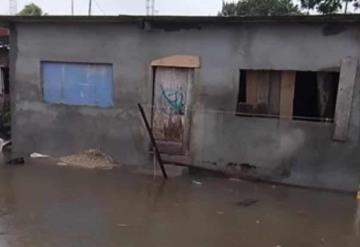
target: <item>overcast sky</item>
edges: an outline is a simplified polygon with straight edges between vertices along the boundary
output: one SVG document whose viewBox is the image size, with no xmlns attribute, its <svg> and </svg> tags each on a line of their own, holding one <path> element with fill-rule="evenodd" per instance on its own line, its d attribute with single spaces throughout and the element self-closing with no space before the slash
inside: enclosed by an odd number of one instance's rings
<svg viewBox="0 0 360 247">
<path fill-rule="evenodd" d="M 221 8 L 222 0 L 155 0 L 155 4 L 158 14 L 163 15 L 216 15 Z M 100 14 L 113 15 L 124 14 L 145 14 L 145 0 L 93 0 L 93 14 Z M 59 15 L 70 14 L 71 4 L 71 0 L 17 0 L 17 8 L 19 12 L 26 4 L 33 2 L 42 8 L 44 12 L 53 15 Z M 88 0 L 74 0 L 75 4 L 75 14 L 87 14 L 88 4 Z M 0 14 L 4 15 L 9 13 L 9 0 L 0 0 Z"/>
</svg>

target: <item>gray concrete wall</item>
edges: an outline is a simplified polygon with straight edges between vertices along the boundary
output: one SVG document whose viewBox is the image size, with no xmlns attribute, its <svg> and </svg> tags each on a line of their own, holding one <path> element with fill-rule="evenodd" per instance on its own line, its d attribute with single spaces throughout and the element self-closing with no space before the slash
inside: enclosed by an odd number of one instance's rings
<svg viewBox="0 0 360 247">
<path fill-rule="evenodd" d="M 201 59 L 201 68 L 197 70 L 194 85 L 194 104 L 191 130 L 190 157 L 194 164 L 237 174 L 241 173 L 241 163 L 256 166 L 256 175 L 271 180 L 295 184 L 346 190 L 355 190 L 360 176 L 359 131 L 360 95 L 358 77 L 356 83 L 350 123 L 348 142 L 332 142 L 333 125 L 301 121 L 240 117 L 235 115 L 238 86 L 239 69 L 314 70 L 338 70 L 342 59 L 347 56 L 358 58 L 360 47 L 358 26 L 349 24 L 345 26 L 320 24 L 272 23 L 264 24 L 203 24 L 195 29 L 182 29 L 166 31 L 166 26 L 144 30 L 138 24 L 34 23 L 17 23 L 13 39 L 13 52 L 12 97 L 12 130 L 14 149 L 17 154 L 26 154 L 34 151 L 56 155 L 61 155 L 95 147 L 109 153 L 120 163 L 132 165 L 149 164 L 151 159 L 146 150 L 148 140 L 136 108 L 136 102 L 150 104 L 152 87 L 149 70 L 150 62 L 156 58 L 176 54 L 200 55 Z M 114 71 L 114 107 L 106 109 L 46 104 L 42 100 L 40 65 L 41 60 L 112 63 Z"/>
</svg>

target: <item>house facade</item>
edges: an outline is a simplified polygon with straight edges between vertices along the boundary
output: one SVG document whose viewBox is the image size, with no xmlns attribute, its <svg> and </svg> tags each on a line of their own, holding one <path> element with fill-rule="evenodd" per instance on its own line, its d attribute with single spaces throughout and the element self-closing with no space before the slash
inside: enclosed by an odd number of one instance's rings
<svg viewBox="0 0 360 247">
<path fill-rule="evenodd" d="M 15 155 L 27 155 L 33 151 L 57 156 L 76 152 L 90 148 L 97 148 L 109 154 L 122 165 L 151 165 L 153 158 L 149 146 L 149 140 L 137 108 L 137 103 L 141 103 L 146 110 L 156 139 L 163 155 L 178 162 L 238 175 L 291 184 L 351 191 L 356 190 L 360 175 L 360 85 L 358 72 L 360 48 L 360 17 L 354 15 L 338 16 L 257 17 L 153 17 L 131 16 L 105 17 L 1 17 L 0 22 L 11 29 L 10 48 L 10 82 L 13 150 Z"/>
</svg>

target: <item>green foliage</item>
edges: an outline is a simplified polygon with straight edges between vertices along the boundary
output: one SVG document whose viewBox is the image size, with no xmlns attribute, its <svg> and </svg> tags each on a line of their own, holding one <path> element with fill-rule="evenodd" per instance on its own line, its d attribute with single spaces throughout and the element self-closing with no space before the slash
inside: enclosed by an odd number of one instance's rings
<svg viewBox="0 0 360 247">
<path fill-rule="evenodd" d="M 297 5 L 293 4 L 292 0 L 243 0 L 236 2 L 223 3 L 222 11 L 218 15 L 225 16 L 270 16 L 291 15 L 295 15 L 300 14 L 300 12 Z"/>
<path fill-rule="evenodd" d="M 31 3 L 27 5 L 18 13 L 18 15 L 25 16 L 39 16 L 43 15 L 43 12 L 41 8 L 35 4 L 33 3 Z"/>
<path fill-rule="evenodd" d="M 342 7 L 342 2 L 350 1 L 352 0 L 300 0 L 301 4 L 301 7 L 308 10 L 308 11 L 316 9 L 319 13 L 326 14 L 330 14 L 338 12 Z"/>
<path fill-rule="evenodd" d="M 317 9 L 320 13 L 327 14 L 335 13 L 342 8 L 342 5 L 340 1 L 338 0 L 326 0 L 324 1 L 323 1 L 319 4 Z"/>
<path fill-rule="evenodd" d="M 309 10 L 313 10 L 322 0 L 300 0 L 301 6 L 301 8 Z"/>
<path fill-rule="evenodd" d="M 356 11 L 357 10 L 360 9 L 360 0 L 300 0 L 300 4 L 299 8 L 295 3 L 294 5 L 295 0 L 236 0 L 238 1 L 225 2 L 219 15 L 224 16 L 271 16 L 292 15 L 303 14 L 299 9 L 305 10 L 308 14 L 313 13 L 328 14 L 341 13 L 343 8 L 344 13 L 348 13 L 349 7 L 351 3 Z"/>
<path fill-rule="evenodd" d="M 353 4 L 354 9 L 356 10 L 360 9 L 360 0 L 348 0 L 348 2 L 352 2 Z"/>
</svg>

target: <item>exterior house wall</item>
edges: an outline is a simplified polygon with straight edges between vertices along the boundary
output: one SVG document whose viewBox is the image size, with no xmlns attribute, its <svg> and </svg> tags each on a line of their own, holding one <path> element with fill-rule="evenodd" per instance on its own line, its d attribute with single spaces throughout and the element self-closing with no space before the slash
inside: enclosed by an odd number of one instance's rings
<svg viewBox="0 0 360 247">
<path fill-rule="evenodd" d="M 152 78 L 150 67 L 151 61 L 161 57 L 177 54 L 197 55 L 201 57 L 201 68 L 196 69 L 193 90 L 193 103 L 190 137 L 190 160 L 196 165 L 237 174 L 241 172 L 241 163 L 256 167 L 255 175 L 278 182 L 343 190 L 356 190 L 360 172 L 359 133 L 360 115 L 360 87 L 357 75 L 349 127 L 349 136 L 346 142 L 336 142 L 332 140 L 334 124 L 277 119 L 240 117 L 235 115 L 239 83 L 239 69 L 339 71 L 342 59 L 348 56 L 358 58 L 360 50 L 359 27 L 355 23 L 340 26 L 317 23 L 243 23 L 234 24 L 210 23 L 197 24 L 195 28 L 185 28 L 169 29 L 167 25 L 147 25 L 143 29 L 136 23 L 24 23 L 17 23 L 12 33 L 12 91 L 12 131 L 14 152 L 19 155 L 37 152 L 59 155 L 75 152 L 88 148 L 98 148 L 112 155 L 120 164 L 137 165 L 150 164 L 151 158 L 147 151 L 148 140 L 135 103 L 151 104 Z M 113 64 L 114 106 L 106 109 L 93 107 L 47 104 L 43 102 L 40 61 L 51 61 L 106 63 Z"/>
</svg>

